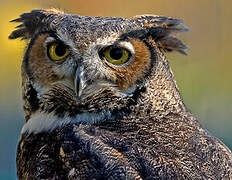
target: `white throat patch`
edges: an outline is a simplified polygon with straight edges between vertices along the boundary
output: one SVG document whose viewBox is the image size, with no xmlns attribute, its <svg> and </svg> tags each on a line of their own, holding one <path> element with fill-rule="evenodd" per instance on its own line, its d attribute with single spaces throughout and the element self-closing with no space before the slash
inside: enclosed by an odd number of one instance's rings
<svg viewBox="0 0 232 180">
<path fill-rule="evenodd" d="M 66 115 L 62 118 L 59 117 L 53 113 L 48 113 L 38 112 L 34 113 L 30 119 L 24 125 L 21 131 L 21 134 L 27 133 L 29 134 L 34 133 L 36 134 L 42 132 L 49 132 L 57 128 L 67 124 L 81 123 L 84 124 L 91 124 L 96 123 L 102 121 L 106 119 L 112 119 L 114 118 L 111 112 L 109 111 L 102 111 L 98 113 L 84 113 L 77 115 L 74 117 L 70 117 Z"/>
</svg>

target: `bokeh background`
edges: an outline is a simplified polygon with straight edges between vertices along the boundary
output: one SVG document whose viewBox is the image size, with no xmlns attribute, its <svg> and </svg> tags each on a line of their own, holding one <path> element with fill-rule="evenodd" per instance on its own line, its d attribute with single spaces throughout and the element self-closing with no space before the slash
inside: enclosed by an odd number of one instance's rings
<svg viewBox="0 0 232 180">
<path fill-rule="evenodd" d="M 177 53 L 168 54 L 169 59 L 185 103 L 202 124 L 214 135 L 221 139 L 231 150 L 232 148 L 232 77 L 232 37 L 231 33 L 232 25 L 232 1 L 224 0 L 157 0 L 60 0 L 56 1 L 46 0 L 36 0 L 32 1 L 20 0 L 0 0 L 0 86 L 0 179 L 10 180 L 16 179 L 15 154 L 20 131 L 24 121 L 23 116 L 21 96 L 21 85 L 20 68 L 25 42 L 18 40 L 8 40 L 7 37 L 17 24 L 9 23 L 10 20 L 18 17 L 21 13 L 30 11 L 31 9 L 56 7 L 70 13 L 95 16 L 119 16 L 130 17 L 139 14 L 153 14 L 164 15 L 182 18 L 187 26 L 191 29 L 190 33 L 183 34 L 181 37 L 190 48 L 187 56 L 183 56 Z"/>
</svg>

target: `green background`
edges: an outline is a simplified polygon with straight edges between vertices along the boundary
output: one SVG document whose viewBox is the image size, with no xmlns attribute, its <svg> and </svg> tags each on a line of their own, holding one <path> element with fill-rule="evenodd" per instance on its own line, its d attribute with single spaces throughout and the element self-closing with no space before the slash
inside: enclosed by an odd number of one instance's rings
<svg viewBox="0 0 232 180">
<path fill-rule="evenodd" d="M 145 0 L 66 0 L 55 1 L 47 0 L 26 1 L 0 0 L 0 59 L 0 179 L 16 179 L 16 173 L 15 160 L 16 148 L 20 131 L 24 121 L 21 98 L 21 85 L 20 66 L 24 49 L 25 42 L 19 40 L 11 41 L 6 38 L 17 24 L 8 23 L 11 20 L 18 17 L 21 13 L 30 11 L 32 9 L 56 7 L 70 13 L 95 16 L 118 16 L 129 17 L 140 14 L 152 14 L 163 15 L 182 18 L 191 31 L 180 36 L 190 48 L 187 56 L 183 56 L 177 53 L 168 54 L 168 58 L 172 67 L 185 103 L 192 112 L 199 120 L 203 126 L 207 128 L 211 133 L 222 140 L 232 150 L 232 94 L 232 63 L 231 59 L 232 55 L 232 37 L 231 33 L 232 25 L 232 1 L 224 0 Z"/>
</svg>

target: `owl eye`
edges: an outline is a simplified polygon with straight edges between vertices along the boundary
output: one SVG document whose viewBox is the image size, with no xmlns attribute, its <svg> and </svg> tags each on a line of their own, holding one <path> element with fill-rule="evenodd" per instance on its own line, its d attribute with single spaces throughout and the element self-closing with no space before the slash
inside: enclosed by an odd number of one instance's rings
<svg viewBox="0 0 232 180">
<path fill-rule="evenodd" d="M 48 46 L 48 56 L 51 60 L 55 61 L 59 61 L 64 59 L 64 58 L 70 54 L 70 52 L 67 46 L 66 47 L 63 43 L 59 43 L 55 42 L 57 43 L 53 43 Z"/>
<path fill-rule="evenodd" d="M 122 64 L 126 63 L 130 58 L 131 55 L 129 51 L 124 48 L 120 47 L 113 47 L 112 46 L 105 48 L 103 51 L 103 55 L 107 61 L 113 64 L 119 65 Z"/>
</svg>

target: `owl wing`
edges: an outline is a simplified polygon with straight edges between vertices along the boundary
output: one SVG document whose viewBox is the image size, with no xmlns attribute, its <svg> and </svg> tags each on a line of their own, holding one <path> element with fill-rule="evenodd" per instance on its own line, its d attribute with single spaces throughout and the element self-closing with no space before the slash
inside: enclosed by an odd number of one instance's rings
<svg viewBox="0 0 232 180">
<path fill-rule="evenodd" d="M 108 179 L 112 178 L 127 179 L 140 179 L 139 173 L 130 165 L 126 156 L 125 156 L 116 149 L 105 143 L 103 139 L 95 135 L 91 135 L 91 131 L 99 131 L 91 126 L 73 125 L 69 125 L 58 130 L 56 130 L 48 134 L 47 132 L 36 134 L 23 134 L 18 145 L 17 156 L 18 178 L 21 179 L 101 179 L 103 178 Z M 114 135 L 109 132 L 107 134 L 104 130 L 104 136 L 108 139 Z"/>
<path fill-rule="evenodd" d="M 211 178 L 228 178 L 232 176 L 231 167 L 232 169 L 231 153 L 221 142 L 206 133 L 196 133 L 189 137 L 188 141 L 182 140 L 184 144 L 189 144 L 185 147 L 181 146 L 177 148 L 175 142 L 163 143 L 159 142 L 158 134 L 145 132 L 128 133 L 124 136 L 121 132 L 112 131 L 89 125 L 77 125 L 73 124 L 56 130 L 50 133 L 42 133 L 35 135 L 23 135 L 19 144 L 17 156 L 18 174 L 19 179 L 112 179 L 140 179 L 149 178 L 184 179 L 188 178 L 192 179 Z M 166 139 L 163 135 L 162 141 Z"/>
</svg>

